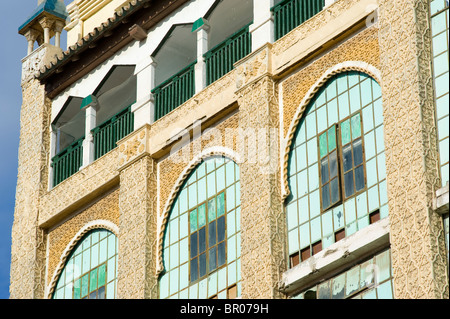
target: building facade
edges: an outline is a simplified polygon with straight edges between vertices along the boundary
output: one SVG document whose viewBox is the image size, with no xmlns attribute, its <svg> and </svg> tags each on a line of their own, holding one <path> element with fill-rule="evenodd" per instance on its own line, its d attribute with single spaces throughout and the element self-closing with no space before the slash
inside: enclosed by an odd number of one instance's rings
<svg viewBox="0 0 450 319">
<path fill-rule="evenodd" d="M 16 203 L 12 233 L 11 298 L 77 299 L 256 298 L 281 299 L 382 299 L 449 298 L 449 210 L 448 206 L 449 154 L 449 2 L 444 0 L 96 0 L 76 0 L 66 7 L 61 0 L 40 0 L 32 16 L 18 30 L 28 40 L 28 54 L 22 61 L 22 90 L 23 94 Z M 67 51 L 60 48 L 62 28 L 67 32 Z"/>
</svg>

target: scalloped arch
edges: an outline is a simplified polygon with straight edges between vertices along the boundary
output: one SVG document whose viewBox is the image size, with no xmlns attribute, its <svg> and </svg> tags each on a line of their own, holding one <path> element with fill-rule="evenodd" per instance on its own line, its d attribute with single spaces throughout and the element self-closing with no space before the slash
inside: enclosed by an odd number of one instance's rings
<svg viewBox="0 0 450 319">
<path fill-rule="evenodd" d="M 73 249 L 83 238 L 89 231 L 97 229 L 102 229 L 110 231 L 118 237 L 119 233 L 119 229 L 118 226 L 111 222 L 106 220 L 95 220 L 88 223 L 81 228 L 78 232 L 71 240 L 61 255 L 60 260 L 55 270 L 50 283 L 47 293 L 47 299 L 51 298 L 56 286 L 57 282 L 62 271 L 63 270 L 69 256 Z"/>
<path fill-rule="evenodd" d="M 240 157 L 236 152 L 228 148 L 222 147 L 212 147 L 202 151 L 201 153 L 194 157 L 185 168 L 177 180 L 164 207 L 162 216 L 162 220 L 158 227 L 159 228 L 158 235 L 158 257 L 156 274 L 157 278 L 164 271 L 163 256 L 163 238 L 169 219 L 170 211 L 174 202 L 180 191 L 183 184 L 193 170 L 194 171 L 202 161 L 210 157 L 217 156 L 223 156 L 228 158 L 238 164 L 240 163 Z"/>
<path fill-rule="evenodd" d="M 327 70 L 315 83 L 308 91 L 298 107 L 289 127 L 287 134 L 284 140 L 284 147 L 282 147 L 282 153 L 281 157 L 282 163 L 282 178 L 281 182 L 282 188 L 282 199 L 283 201 L 289 196 L 290 192 L 288 182 L 288 170 L 289 154 L 298 125 L 309 103 L 322 86 L 333 76 L 339 73 L 351 71 L 356 71 L 364 73 L 372 77 L 379 83 L 381 83 L 381 72 L 374 66 L 368 63 L 360 61 L 345 61 L 347 62 L 340 63 Z"/>
</svg>

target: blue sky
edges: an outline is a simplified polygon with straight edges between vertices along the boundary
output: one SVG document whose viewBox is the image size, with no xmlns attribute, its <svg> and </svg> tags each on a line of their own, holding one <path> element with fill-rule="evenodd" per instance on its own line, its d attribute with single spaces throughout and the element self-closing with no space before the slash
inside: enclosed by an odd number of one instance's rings
<svg viewBox="0 0 450 319">
<path fill-rule="evenodd" d="M 27 43 L 25 38 L 18 34 L 18 28 L 32 13 L 37 6 L 38 0 L 16 0 L 14 1 L 2 1 L 2 10 L 3 14 L 0 20 L 0 30 L 2 30 L 2 40 L 0 46 L 0 62 L 1 66 L 0 73 L 0 151 L 0 267 L 0 299 L 9 298 L 10 263 L 11 257 L 11 230 L 13 221 L 15 194 L 17 174 L 17 162 L 20 122 L 20 109 L 22 101 L 22 96 L 20 83 L 21 71 L 21 59 L 27 55 Z M 66 4 L 72 2 L 65 0 Z"/>
</svg>

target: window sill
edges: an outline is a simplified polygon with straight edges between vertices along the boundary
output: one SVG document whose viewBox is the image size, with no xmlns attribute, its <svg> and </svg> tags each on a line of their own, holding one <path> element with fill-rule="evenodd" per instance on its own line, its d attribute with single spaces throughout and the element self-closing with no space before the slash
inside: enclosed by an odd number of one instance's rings
<svg viewBox="0 0 450 319">
<path fill-rule="evenodd" d="M 389 218 L 387 217 L 334 244 L 291 269 L 287 270 L 283 275 L 279 285 L 282 292 L 288 295 L 292 295 L 315 284 L 320 280 L 333 275 L 349 267 L 360 260 L 373 254 L 389 245 Z"/>
</svg>

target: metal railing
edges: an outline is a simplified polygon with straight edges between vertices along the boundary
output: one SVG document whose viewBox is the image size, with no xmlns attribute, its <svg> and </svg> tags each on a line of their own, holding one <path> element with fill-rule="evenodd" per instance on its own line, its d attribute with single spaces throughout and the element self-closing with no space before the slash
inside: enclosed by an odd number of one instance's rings
<svg viewBox="0 0 450 319">
<path fill-rule="evenodd" d="M 248 55 L 251 51 L 251 35 L 249 31 L 249 25 L 247 25 L 216 46 L 205 54 L 204 55 L 207 73 L 207 85 L 211 84 L 232 70 L 235 62 L 236 62 Z"/>
<path fill-rule="evenodd" d="M 194 62 L 152 90 L 152 93 L 154 97 L 155 105 L 155 121 L 161 118 L 175 109 L 189 99 L 195 94 L 195 73 L 194 75 L 196 61 Z"/>
<path fill-rule="evenodd" d="M 134 131 L 134 115 L 131 111 L 131 105 L 115 115 L 111 118 L 92 130 L 94 141 L 94 161 L 115 148 L 117 141 L 125 137 L 129 134 Z"/>
<path fill-rule="evenodd" d="M 82 165 L 83 157 L 83 149 L 82 145 L 84 140 L 84 136 L 74 142 L 58 154 L 52 158 L 53 176 L 53 187 L 57 186 L 57 185 L 74 174 L 79 170 Z"/>
<path fill-rule="evenodd" d="M 273 12 L 274 18 L 275 40 L 277 40 L 298 26 L 318 13 L 323 9 L 324 5 L 324 0 L 284 0 L 270 10 Z"/>
</svg>

